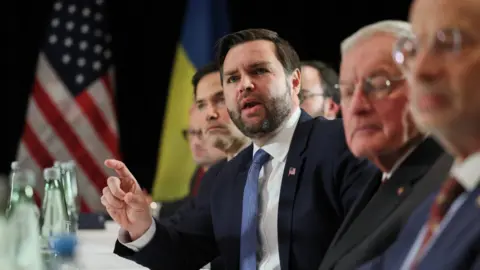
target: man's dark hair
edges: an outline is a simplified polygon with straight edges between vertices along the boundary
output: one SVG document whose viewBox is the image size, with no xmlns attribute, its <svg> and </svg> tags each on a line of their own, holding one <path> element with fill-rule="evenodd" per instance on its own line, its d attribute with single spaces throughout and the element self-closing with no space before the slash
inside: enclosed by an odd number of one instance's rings
<svg viewBox="0 0 480 270">
<path fill-rule="evenodd" d="M 325 63 L 320 61 L 314 60 L 307 61 L 302 61 L 300 66 L 308 66 L 313 68 L 317 70 L 321 78 L 322 84 L 324 91 L 324 96 L 328 98 L 332 98 L 335 103 L 340 104 L 340 94 L 338 90 L 335 86 L 338 82 L 339 78 L 337 73 L 332 67 Z"/>
<path fill-rule="evenodd" d="M 197 87 L 200 80 L 205 76 L 211 73 L 217 72 L 220 70 L 215 62 L 212 62 L 198 69 L 197 71 L 192 78 L 192 84 L 194 88 L 194 97 L 196 98 L 197 91 Z"/>
<path fill-rule="evenodd" d="M 230 49 L 238 45 L 251 41 L 262 40 L 271 41 L 275 46 L 275 51 L 277 58 L 282 65 L 286 74 L 290 74 L 295 70 L 300 68 L 300 62 L 298 54 L 290 44 L 273 31 L 265 29 L 248 29 L 229 34 L 221 38 L 217 43 L 217 51 L 216 58 L 217 64 L 220 69 L 221 80 L 223 84 L 223 66 L 225 58 Z"/>
</svg>

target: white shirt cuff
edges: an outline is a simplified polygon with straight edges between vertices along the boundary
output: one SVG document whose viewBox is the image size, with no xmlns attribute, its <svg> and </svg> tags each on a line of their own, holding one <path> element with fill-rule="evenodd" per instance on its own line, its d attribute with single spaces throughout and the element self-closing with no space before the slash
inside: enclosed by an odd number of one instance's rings
<svg viewBox="0 0 480 270">
<path fill-rule="evenodd" d="M 134 241 L 131 241 L 130 238 L 129 233 L 125 230 L 121 228 L 119 232 L 118 239 L 119 242 L 128 248 L 136 252 L 137 252 L 148 244 L 153 238 L 156 231 L 156 224 L 152 217 L 152 223 L 148 230 L 140 237 Z"/>
</svg>

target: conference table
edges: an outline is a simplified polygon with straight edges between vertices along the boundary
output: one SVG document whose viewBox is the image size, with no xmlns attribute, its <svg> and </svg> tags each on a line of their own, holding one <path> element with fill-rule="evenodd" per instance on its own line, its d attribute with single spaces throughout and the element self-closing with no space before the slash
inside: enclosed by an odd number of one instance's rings
<svg viewBox="0 0 480 270">
<path fill-rule="evenodd" d="M 119 225 L 112 221 L 107 221 L 105 225 L 106 225 L 104 230 L 81 230 L 77 231 L 78 240 L 77 255 L 77 262 L 79 263 L 82 270 L 135 270 L 148 269 L 129 260 L 122 258 L 115 254 L 113 252 L 114 245 L 118 235 Z"/>
</svg>

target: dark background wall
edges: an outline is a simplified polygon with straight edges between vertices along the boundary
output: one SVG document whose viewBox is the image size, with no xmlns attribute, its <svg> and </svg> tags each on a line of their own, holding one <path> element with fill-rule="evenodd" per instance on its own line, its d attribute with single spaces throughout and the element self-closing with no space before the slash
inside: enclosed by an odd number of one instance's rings
<svg viewBox="0 0 480 270">
<path fill-rule="evenodd" d="M 159 137 L 162 123 L 164 108 L 175 47 L 180 32 L 185 0 L 166 1 L 152 0 L 137 0 L 133 1 L 107 0 L 109 6 L 117 74 L 117 105 L 121 142 L 121 150 L 125 161 L 133 172 L 146 188 L 150 188 L 155 171 Z M 294 46 L 302 59 L 317 59 L 322 60 L 338 68 L 340 41 L 361 27 L 372 22 L 387 19 L 406 19 L 411 0 L 386 1 L 382 0 L 367 0 L 361 1 L 347 0 L 327 1 L 299 0 L 286 2 L 266 0 L 230 0 L 230 16 L 233 31 L 248 28 L 267 28 L 276 31 Z M 8 173 L 10 162 L 14 159 L 22 128 L 39 48 L 43 41 L 43 33 L 52 6 L 53 0 L 6 1 L 3 14 L 7 19 L 6 51 L 4 53 L 7 87 L 1 93 L 0 98 L 4 108 L 0 117 L 0 126 L 4 135 L 0 141 L 0 173 Z"/>
</svg>

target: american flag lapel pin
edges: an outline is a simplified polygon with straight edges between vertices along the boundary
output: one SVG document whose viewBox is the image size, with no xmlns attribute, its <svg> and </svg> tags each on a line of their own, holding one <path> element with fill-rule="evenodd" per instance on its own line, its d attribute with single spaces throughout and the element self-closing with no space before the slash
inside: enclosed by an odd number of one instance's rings
<svg viewBox="0 0 480 270">
<path fill-rule="evenodd" d="M 296 172 L 296 169 L 292 167 L 289 168 L 288 176 L 294 176 Z"/>
</svg>

